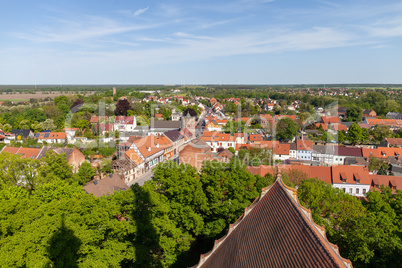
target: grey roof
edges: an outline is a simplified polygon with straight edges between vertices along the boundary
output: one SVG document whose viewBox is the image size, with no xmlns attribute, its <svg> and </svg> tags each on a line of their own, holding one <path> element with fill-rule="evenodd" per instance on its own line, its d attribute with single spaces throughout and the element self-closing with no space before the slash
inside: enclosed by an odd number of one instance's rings
<svg viewBox="0 0 402 268">
<path fill-rule="evenodd" d="M 184 136 L 179 132 L 181 131 L 175 130 L 171 130 L 166 132 L 163 134 L 173 142 L 175 142 L 184 138 Z"/>
<path fill-rule="evenodd" d="M 181 121 L 170 121 L 158 120 L 156 121 L 152 119 L 150 129 L 167 129 L 165 130 L 179 129 L 181 126 Z"/>
<path fill-rule="evenodd" d="M 348 108 L 346 107 L 338 107 L 338 112 L 345 113 L 346 113 Z"/>
<path fill-rule="evenodd" d="M 326 154 L 334 154 L 334 147 L 331 145 L 313 145 L 313 153 Z"/>
<path fill-rule="evenodd" d="M 395 165 L 391 164 L 391 172 L 401 174 L 402 176 L 402 166 L 398 165 Z"/>
<path fill-rule="evenodd" d="M 297 150 L 297 146 L 296 143 L 290 143 L 290 150 Z"/>
<path fill-rule="evenodd" d="M 72 148 L 55 147 L 49 146 L 44 146 L 38 156 L 37 159 L 40 159 L 44 157 L 48 151 L 53 151 L 58 154 L 62 154 L 65 153 L 67 158 L 68 159 L 69 159 L 74 149 Z"/>
<path fill-rule="evenodd" d="M 349 129 L 350 126 L 354 123 L 356 122 L 341 122 L 342 125 L 344 125 Z"/>
<path fill-rule="evenodd" d="M 393 112 L 389 112 L 386 114 L 386 118 L 391 119 L 402 119 L 402 113 Z"/>
<path fill-rule="evenodd" d="M 31 131 L 32 130 L 18 129 L 12 129 L 10 133 L 15 135 L 16 136 L 20 135 L 21 136 L 24 138 L 26 138 L 30 135 Z"/>
<path fill-rule="evenodd" d="M 208 144 L 200 137 L 190 142 L 189 144 L 194 147 L 201 148 L 205 147 L 206 148 L 210 148 Z"/>
</svg>

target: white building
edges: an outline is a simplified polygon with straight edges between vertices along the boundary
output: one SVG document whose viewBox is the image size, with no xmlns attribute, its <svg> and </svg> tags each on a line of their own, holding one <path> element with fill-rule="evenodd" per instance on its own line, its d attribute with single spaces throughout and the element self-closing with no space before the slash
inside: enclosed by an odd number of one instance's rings
<svg viewBox="0 0 402 268">
<path fill-rule="evenodd" d="M 114 123 L 114 131 L 125 132 L 133 132 L 137 125 L 136 118 L 135 116 L 116 116 Z"/>
</svg>

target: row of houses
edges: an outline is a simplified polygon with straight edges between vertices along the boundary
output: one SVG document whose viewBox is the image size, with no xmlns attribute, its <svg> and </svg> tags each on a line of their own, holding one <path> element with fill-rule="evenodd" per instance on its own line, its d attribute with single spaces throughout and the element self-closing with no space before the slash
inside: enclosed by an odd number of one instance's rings
<svg viewBox="0 0 402 268">
<path fill-rule="evenodd" d="M 178 130 L 174 129 L 166 132 L 160 135 L 151 134 L 145 137 L 133 136 L 129 138 L 127 142 L 121 143 L 117 145 L 117 149 L 118 159 L 112 163 L 112 168 L 123 177 L 126 183 L 131 182 L 154 167 L 159 163 L 169 160 L 174 160 L 178 162 L 179 153 L 183 146 L 191 141 L 194 137 L 191 131 L 187 129 Z"/>
<path fill-rule="evenodd" d="M 16 147 L 12 147 L 4 146 L 0 153 L 8 153 L 14 155 L 20 155 L 24 159 L 40 159 L 44 157 L 48 152 L 53 152 L 57 154 L 65 154 L 67 158 L 68 163 L 73 167 L 73 172 L 77 172 L 81 164 L 85 162 L 85 155 L 81 151 L 76 148 L 66 148 L 60 147 L 44 146 L 41 148 L 32 148 Z"/>
<path fill-rule="evenodd" d="M 336 188 L 343 190 L 344 192 L 355 196 L 362 197 L 371 190 L 380 190 L 382 186 L 391 188 L 394 193 L 398 190 L 402 190 L 402 176 L 390 176 L 370 174 L 367 167 L 359 166 L 347 166 L 343 165 L 323 166 L 290 165 L 280 165 L 277 167 L 260 165 L 259 167 L 248 167 L 248 170 L 255 175 L 265 176 L 268 173 L 275 176 L 278 169 L 280 169 L 282 174 L 288 172 L 293 172 L 293 177 L 298 177 L 302 179 L 307 178 L 316 178 L 329 184 Z"/>
</svg>

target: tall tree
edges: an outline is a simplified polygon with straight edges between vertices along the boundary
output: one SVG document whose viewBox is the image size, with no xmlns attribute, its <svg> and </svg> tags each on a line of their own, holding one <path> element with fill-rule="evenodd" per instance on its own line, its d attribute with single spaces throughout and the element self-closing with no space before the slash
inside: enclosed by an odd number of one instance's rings
<svg viewBox="0 0 402 268">
<path fill-rule="evenodd" d="M 120 99 L 116 105 L 116 108 L 114 112 L 116 116 L 127 116 L 127 112 L 132 109 L 130 104 L 127 99 Z"/>
<path fill-rule="evenodd" d="M 356 144 L 357 142 L 362 140 L 362 134 L 361 129 L 357 123 L 353 123 L 349 128 L 348 131 L 348 135 L 347 137 L 349 142 L 353 143 L 351 144 Z"/>
<path fill-rule="evenodd" d="M 279 121 L 276 127 L 276 137 L 280 140 L 292 140 L 298 133 L 298 127 L 297 125 L 292 119 L 288 118 L 284 118 L 280 120 Z"/>
<path fill-rule="evenodd" d="M 347 109 L 347 120 L 350 122 L 360 122 L 362 119 L 362 114 L 363 112 L 361 108 L 357 106 L 352 106 Z"/>
<path fill-rule="evenodd" d="M 374 129 L 372 130 L 371 131 L 371 135 L 373 135 L 374 139 L 379 142 L 380 142 L 385 139 L 384 138 L 393 136 L 392 135 L 392 132 L 389 127 L 390 126 L 384 125 L 376 125 Z"/>
</svg>

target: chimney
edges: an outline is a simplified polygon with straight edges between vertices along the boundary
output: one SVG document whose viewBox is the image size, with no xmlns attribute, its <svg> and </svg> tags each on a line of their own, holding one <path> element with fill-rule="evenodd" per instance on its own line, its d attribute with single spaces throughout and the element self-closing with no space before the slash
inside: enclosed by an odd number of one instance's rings
<svg viewBox="0 0 402 268">
<path fill-rule="evenodd" d="M 159 143 L 157 143 L 156 147 L 159 148 Z"/>
<path fill-rule="evenodd" d="M 148 147 L 148 151 L 150 152 L 151 151 L 151 147 Z"/>
</svg>

